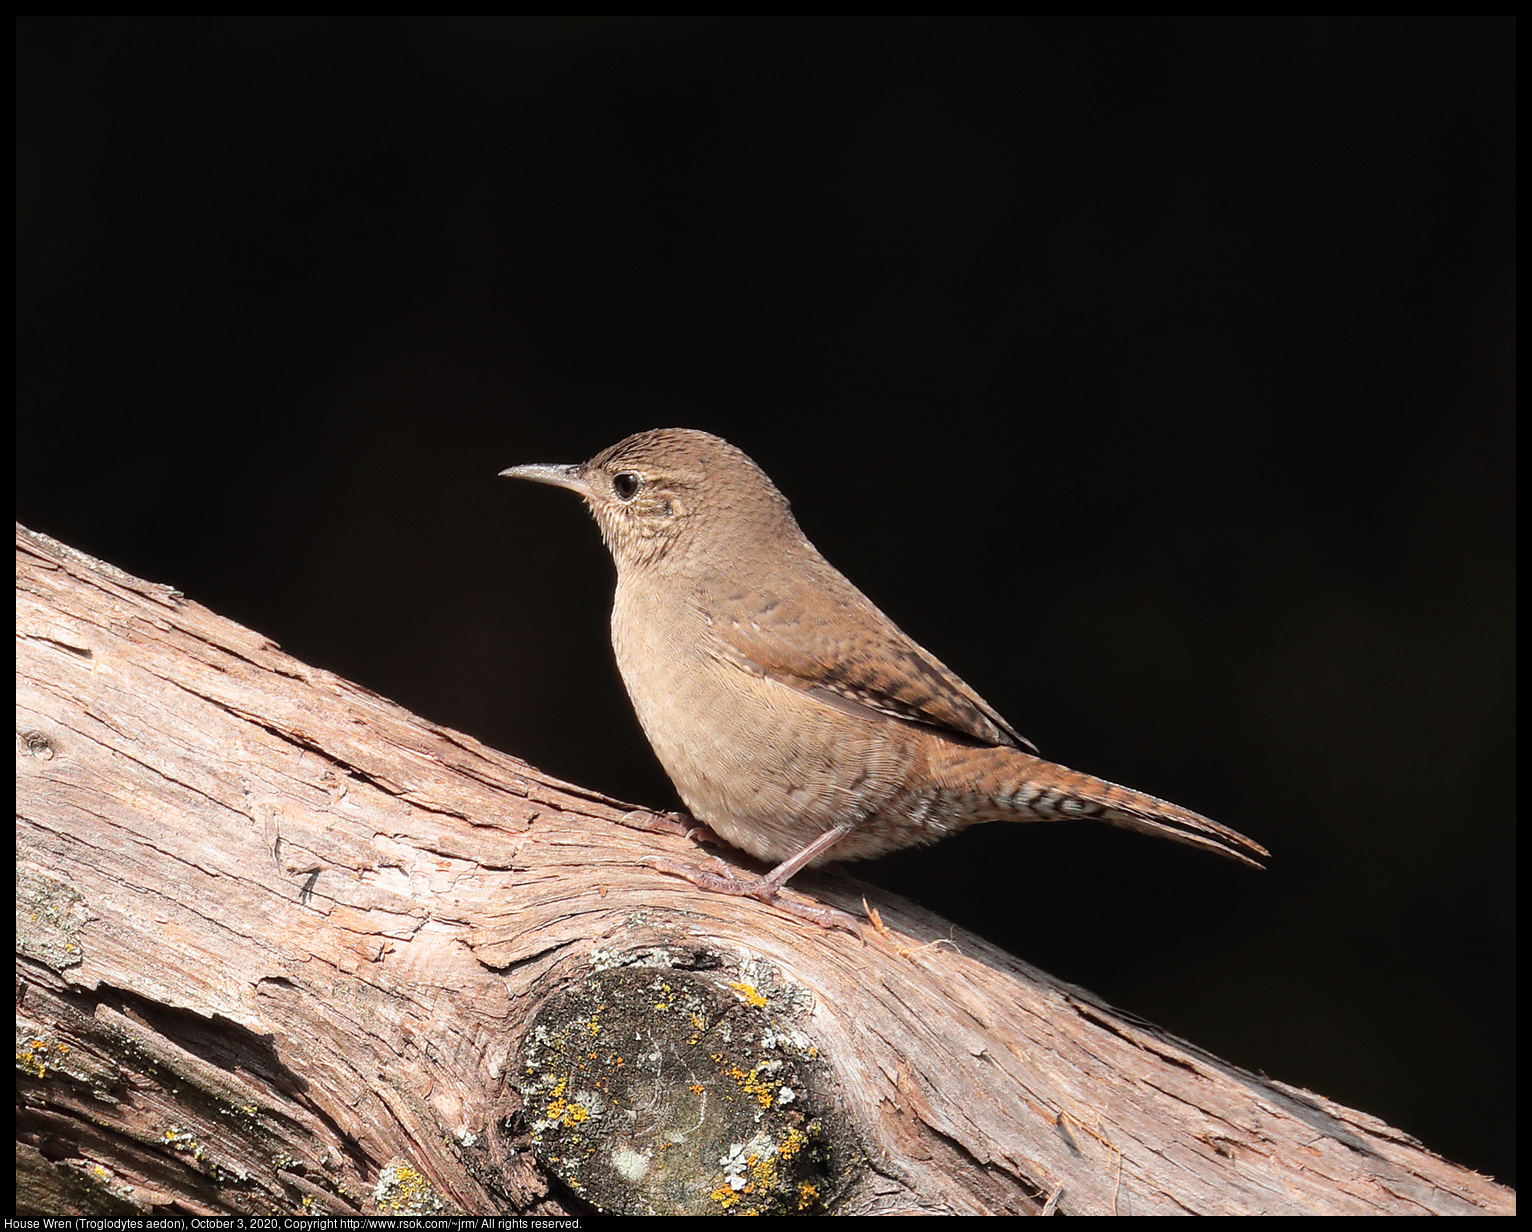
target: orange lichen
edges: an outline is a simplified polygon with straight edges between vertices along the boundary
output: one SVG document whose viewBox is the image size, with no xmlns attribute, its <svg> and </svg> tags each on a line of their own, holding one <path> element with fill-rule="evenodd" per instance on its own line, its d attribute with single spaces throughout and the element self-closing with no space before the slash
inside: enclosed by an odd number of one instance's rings
<svg viewBox="0 0 1532 1232">
<path fill-rule="evenodd" d="M 767 1068 L 768 1063 L 762 1063 L 747 1074 L 737 1067 L 731 1068 L 728 1072 L 748 1094 L 752 1095 L 763 1108 L 770 1108 L 774 1101 L 774 1083 L 762 1075 L 762 1071 Z"/>
</svg>

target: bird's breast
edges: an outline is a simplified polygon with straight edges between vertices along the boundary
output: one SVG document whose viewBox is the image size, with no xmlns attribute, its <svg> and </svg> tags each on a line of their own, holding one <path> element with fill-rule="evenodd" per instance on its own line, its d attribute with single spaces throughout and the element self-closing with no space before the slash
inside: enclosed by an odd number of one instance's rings
<svg viewBox="0 0 1532 1232">
<path fill-rule="evenodd" d="M 911 767 L 903 725 L 852 718 L 791 686 L 753 673 L 721 651 L 706 617 L 679 594 L 667 594 L 655 586 L 626 587 L 619 582 L 612 615 L 613 644 L 619 669 L 645 734 L 689 810 L 731 843 L 765 860 L 781 860 L 833 825 L 882 813 L 900 794 Z"/>
</svg>

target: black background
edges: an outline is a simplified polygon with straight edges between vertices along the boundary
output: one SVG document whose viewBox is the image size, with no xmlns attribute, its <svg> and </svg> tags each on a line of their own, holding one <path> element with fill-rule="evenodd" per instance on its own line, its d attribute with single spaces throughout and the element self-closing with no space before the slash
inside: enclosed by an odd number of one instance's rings
<svg viewBox="0 0 1532 1232">
<path fill-rule="evenodd" d="M 1513 497 L 1513 25 L 1507 20 L 1100 21 L 23 19 L 19 46 L 19 518 L 261 631 L 294 653 L 570 779 L 652 806 L 674 804 L 616 679 L 605 625 L 612 567 L 574 497 L 494 477 L 513 462 L 575 462 L 636 429 L 677 424 L 712 429 L 754 455 L 792 501 L 807 535 L 893 618 L 965 677 L 1053 759 L 1191 806 L 1265 842 L 1275 857 L 1264 875 L 1176 845 L 1091 826 L 979 827 L 943 845 L 855 869 L 1226 1058 L 1383 1116 L 1449 1157 L 1514 1182 Z"/>
</svg>

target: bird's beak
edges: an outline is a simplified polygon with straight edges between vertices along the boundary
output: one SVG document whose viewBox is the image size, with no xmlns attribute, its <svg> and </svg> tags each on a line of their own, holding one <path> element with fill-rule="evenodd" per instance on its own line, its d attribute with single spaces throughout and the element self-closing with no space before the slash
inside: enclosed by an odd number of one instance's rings
<svg viewBox="0 0 1532 1232">
<path fill-rule="evenodd" d="M 581 467 L 576 465 L 528 464 L 509 468 L 499 473 L 501 477 L 519 478 L 568 489 L 589 497 L 591 490 L 581 474 Z"/>
</svg>

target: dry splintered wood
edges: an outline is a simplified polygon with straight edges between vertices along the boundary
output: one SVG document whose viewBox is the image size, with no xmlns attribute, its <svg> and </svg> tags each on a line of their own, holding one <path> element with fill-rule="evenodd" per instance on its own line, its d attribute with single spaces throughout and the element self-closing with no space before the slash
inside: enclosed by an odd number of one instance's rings
<svg viewBox="0 0 1532 1232">
<path fill-rule="evenodd" d="M 798 1042 L 801 1074 L 820 1069 L 838 1154 L 824 1184 L 798 1183 L 799 1206 L 849 1213 L 1514 1213 L 1514 1192 L 1441 1158 L 1375 1118 L 1227 1064 L 893 897 L 838 877 L 810 878 L 787 894 L 846 912 L 848 928 L 826 931 L 767 904 L 705 893 L 645 865 L 645 859 L 715 861 L 687 838 L 636 829 L 624 804 L 568 784 L 281 652 L 276 644 L 178 595 L 18 527 L 17 563 L 18 703 L 18 1203 L 31 1213 L 581 1212 L 588 1194 L 547 1142 L 617 1113 L 561 1080 L 526 1096 L 529 1023 L 561 997 L 606 996 L 599 972 L 618 970 L 633 988 L 688 988 L 730 1022 L 757 1011 Z M 772 1185 L 760 1157 L 740 1148 L 679 1209 L 749 1210 Z M 612 1148 L 635 1193 L 601 1202 L 648 1210 L 641 1173 L 668 1144 Z M 733 1078 L 762 1105 L 797 1115 L 762 1061 Z M 775 1139 L 783 1166 L 804 1139 L 790 1123 Z"/>
</svg>

